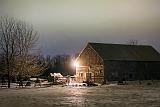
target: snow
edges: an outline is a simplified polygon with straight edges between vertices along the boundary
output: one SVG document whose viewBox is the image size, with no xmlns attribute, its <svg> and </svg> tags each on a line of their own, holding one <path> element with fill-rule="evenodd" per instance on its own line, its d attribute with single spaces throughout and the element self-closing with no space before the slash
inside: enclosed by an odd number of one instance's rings
<svg viewBox="0 0 160 107">
<path fill-rule="evenodd" d="M 136 85 L 138 86 L 132 85 L 103 85 L 105 86 L 87 87 L 70 87 L 64 86 L 66 87 L 59 86 L 55 86 L 44 88 L 22 88 L 4 89 L 0 89 L 0 107 L 118 107 L 159 107 L 160 105 L 160 86 L 152 85 Z"/>
</svg>

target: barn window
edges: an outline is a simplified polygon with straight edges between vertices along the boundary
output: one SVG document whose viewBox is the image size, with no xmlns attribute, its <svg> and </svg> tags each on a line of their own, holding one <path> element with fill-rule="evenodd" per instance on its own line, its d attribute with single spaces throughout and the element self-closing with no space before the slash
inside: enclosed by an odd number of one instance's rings
<svg viewBox="0 0 160 107">
<path fill-rule="evenodd" d="M 92 77 L 92 73 L 86 73 L 86 77 L 91 78 Z"/>
<path fill-rule="evenodd" d="M 102 70 L 99 70 L 99 74 L 103 73 L 102 72 Z"/>
<path fill-rule="evenodd" d="M 83 77 L 83 73 L 80 73 L 80 76 Z"/>
</svg>

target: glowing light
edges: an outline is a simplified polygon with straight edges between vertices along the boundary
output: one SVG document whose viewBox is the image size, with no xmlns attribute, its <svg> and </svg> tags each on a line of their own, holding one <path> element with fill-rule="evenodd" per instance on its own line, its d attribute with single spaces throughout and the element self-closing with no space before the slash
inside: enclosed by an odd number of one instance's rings
<svg viewBox="0 0 160 107">
<path fill-rule="evenodd" d="M 75 67 L 79 67 L 79 63 L 76 61 L 75 60 L 74 65 Z"/>
</svg>

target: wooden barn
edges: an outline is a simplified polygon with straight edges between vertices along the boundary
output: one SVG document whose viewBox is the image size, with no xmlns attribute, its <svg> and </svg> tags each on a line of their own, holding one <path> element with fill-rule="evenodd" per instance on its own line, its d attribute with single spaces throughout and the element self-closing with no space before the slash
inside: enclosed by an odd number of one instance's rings
<svg viewBox="0 0 160 107">
<path fill-rule="evenodd" d="M 114 44 L 94 43 L 88 43 L 86 47 L 83 49 L 79 55 L 76 60 L 76 80 L 79 82 L 87 81 L 91 81 L 95 83 L 100 83 L 110 81 L 117 81 L 144 80 L 159 80 L 160 78 L 160 55 L 152 46 L 138 45 L 134 45 Z"/>
</svg>

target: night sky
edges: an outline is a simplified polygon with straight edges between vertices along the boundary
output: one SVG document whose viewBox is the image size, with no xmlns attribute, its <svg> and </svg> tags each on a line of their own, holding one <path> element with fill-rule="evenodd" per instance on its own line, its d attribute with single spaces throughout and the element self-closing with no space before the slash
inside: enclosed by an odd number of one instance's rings
<svg viewBox="0 0 160 107">
<path fill-rule="evenodd" d="M 86 44 L 88 42 L 118 43 L 126 43 L 130 40 L 138 40 L 139 44 L 151 45 L 155 48 L 160 52 L 160 0 L 0 0 L 0 16 L 13 16 L 23 20 L 33 25 L 35 30 L 39 31 L 40 37 L 39 44 L 42 49 L 43 54 L 47 55 L 66 54 L 71 54 L 79 52 Z"/>
</svg>

